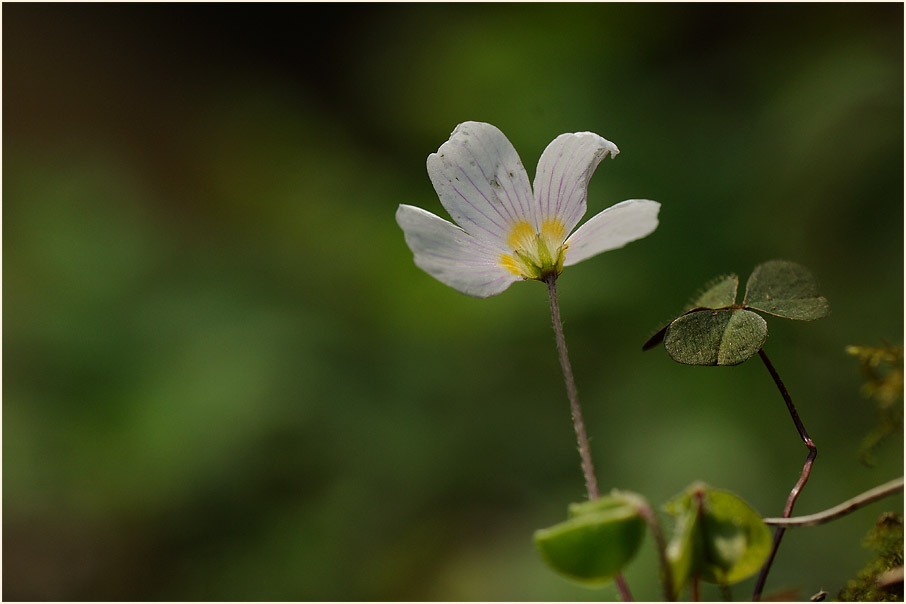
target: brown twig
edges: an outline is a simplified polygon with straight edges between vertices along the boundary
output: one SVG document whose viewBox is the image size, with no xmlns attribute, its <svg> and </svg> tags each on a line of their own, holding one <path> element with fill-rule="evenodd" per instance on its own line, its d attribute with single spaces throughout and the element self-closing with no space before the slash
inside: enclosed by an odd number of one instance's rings
<svg viewBox="0 0 906 604">
<path fill-rule="evenodd" d="M 758 353 L 765 366 L 771 375 L 783 398 L 799 434 L 809 451 L 799 478 L 788 496 L 783 512 L 783 519 L 791 516 L 794 504 L 804 486 L 808 480 L 813 463 L 817 455 L 817 448 L 807 432 L 798 414 L 790 396 L 782 380 L 762 348 Z M 753 595 L 753 601 L 760 601 L 766 579 L 785 531 L 786 526 L 778 526 L 774 535 L 771 552 L 761 570 L 755 585 Z"/>
</svg>

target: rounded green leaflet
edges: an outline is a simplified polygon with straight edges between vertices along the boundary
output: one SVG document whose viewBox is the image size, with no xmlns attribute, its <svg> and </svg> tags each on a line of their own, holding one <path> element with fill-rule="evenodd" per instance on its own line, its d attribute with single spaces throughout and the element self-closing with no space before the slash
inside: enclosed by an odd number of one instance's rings
<svg viewBox="0 0 906 604">
<path fill-rule="evenodd" d="M 735 303 L 738 287 L 738 277 L 734 274 L 719 277 L 708 284 L 703 291 L 693 303 L 691 308 L 701 308 L 718 309 L 731 306 Z"/>
<path fill-rule="evenodd" d="M 767 338 L 767 325 L 763 318 L 755 313 L 742 309 L 731 308 L 716 310 L 705 310 L 694 311 L 681 316 L 672 322 L 666 331 L 664 342 L 669 355 L 676 361 L 684 364 L 708 366 L 727 366 L 736 365 L 743 362 L 758 352 Z"/>
<path fill-rule="evenodd" d="M 534 541 L 546 563 L 559 573 L 572 580 L 590 587 L 601 586 L 610 581 L 636 554 L 643 540 L 646 525 L 636 506 L 629 502 L 605 497 L 600 499 L 570 506 L 570 518 L 562 523 L 535 532 Z"/>
<path fill-rule="evenodd" d="M 748 280 L 743 305 L 785 318 L 810 321 L 828 316 L 830 310 L 829 303 L 819 292 L 818 282 L 808 269 L 798 264 L 783 260 L 773 260 L 758 265 L 753 271 Z"/>
</svg>

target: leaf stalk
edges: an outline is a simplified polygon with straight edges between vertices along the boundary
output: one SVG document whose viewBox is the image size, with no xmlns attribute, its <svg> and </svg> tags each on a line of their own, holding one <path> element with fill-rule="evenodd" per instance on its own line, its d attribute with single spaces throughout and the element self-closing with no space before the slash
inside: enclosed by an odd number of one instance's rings
<svg viewBox="0 0 906 604">
<path fill-rule="evenodd" d="M 790 518 L 795 502 L 809 478 L 812 466 L 817 455 L 817 449 L 800 418 L 791 397 L 778 373 L 769 359 L 763 348 L 758 351 L 759 356 L 773 379 L 785 402 L 792 419 L 801 438 L 809 451 L 798 480 L 791 491 L 786 502 L 783 512 L 783 518 Z M 760 572 L 755 584 L 753 594 L 753 601 L 759 601 L 769 572 L 786 529 L 785 525 L 776 527 L 771 552 Z"/>
</svg>

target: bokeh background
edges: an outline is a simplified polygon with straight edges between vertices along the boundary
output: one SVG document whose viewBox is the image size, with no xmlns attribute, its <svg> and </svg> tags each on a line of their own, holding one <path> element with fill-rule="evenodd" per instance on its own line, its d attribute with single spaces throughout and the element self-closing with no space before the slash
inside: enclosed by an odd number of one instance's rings
<svg viewBox="0 0 906 604">
<path fill-rule="evenodd" d="M 3 597 L 8 600 L 593 600 L 617 598 L 613 586 L 587 591 L 552 574 L 532 549 L 532 530 L 558 522 L 584 493 L 543 284 L 522 282 L 488 301 L 465 297 L 416 269 L 393 216 L 404 202 L 445 215 L 426 175 L 425 160 L 462 120 L 484 120 L 499 126 L 516 146 L 531 176 L 543 148 L 559 133 L 591 129 L 620 145 L 621 156 L 600 166 L 590 186 L 589 215 L 633 196 L 661 201 L 661 225 L 652 236 L 568 269 L 559 281 L 562 313 L 602 488 L 637 490 L 659 506 L 697 479 L 737 492 L 765 516 L 778 515 L 807 455 L 769 375 L 756 359 L 735 368 L 680 367 L 662 349 L 641 353 L 641 344 L 712 278 L 779 257 L 800 262 L 817 275 L 834 314 L 813 324 L 769 318 L 768 350 L 820 451 L 811 477 L 796 511 L 816 512 L 903 473 L 902 435 L 881 445 L 874 468 L 860 463 L 859 444 L 878 422 L 847 344 L 903 343 L 903 6 L 899 4 L 264 4 L 3 4 Z M 834 594 L 872 555 L 859 544 L 882 510 L 902 510 L 901 495 L 828 525 L 787 533 L 766 590 L 796 589 L 806 598 L 822 588 Z M 625 574 L 638 599 L 659 598 L 651 539 Z M 733 590 L 738 599 L 750 597 L 751 579 Z"/>
</svg>

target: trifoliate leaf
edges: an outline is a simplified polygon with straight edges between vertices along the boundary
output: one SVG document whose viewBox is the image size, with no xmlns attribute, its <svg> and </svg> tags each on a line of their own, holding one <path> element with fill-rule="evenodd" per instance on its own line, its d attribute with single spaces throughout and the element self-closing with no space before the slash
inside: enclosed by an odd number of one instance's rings
<svg viewBox="0 0 906 604">
<path fill-rule="evenodd" d="M 671 323 L 664 337 L 665 346 L 670 356 L 679 363 L 708 366 L 727 366 L 739 364 L 751 357 L 762 347 L 767 336 L 767 325 L 763 318 L 752 312 L 740 309 L 723 309 L 721 310 L 703 310 L 691 312 L 680 317 Z"/>
<path fill-rule="evenodd" d="M 824 297 L 820 296 L 818 283 L 814 276 L 804 267 L 798 264 L 783 260 L 772 260 L 759 265 L 754 269 L 748 280 L 743 305 L 785 318 L 810 321 L 828 316 L 830 310 L 829 303 Z"/>
<path fill-rule="evenodd" d="M 603 585 L 612 579 L 636 554 L 644 537 L 645 523 L 635 505 L 619 498 L 604 498 L 570 506 L 570 518 L 564 522 L 535 532 L 534 541 L 546 563 L 559 573 L 570 579 L 591 587 Z"/>
</svg>

